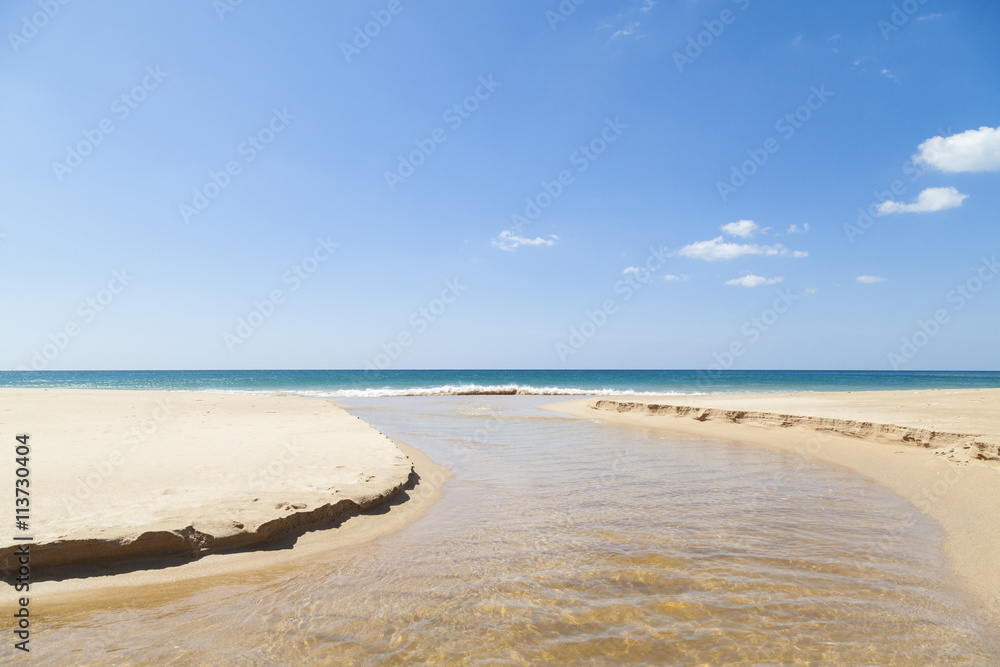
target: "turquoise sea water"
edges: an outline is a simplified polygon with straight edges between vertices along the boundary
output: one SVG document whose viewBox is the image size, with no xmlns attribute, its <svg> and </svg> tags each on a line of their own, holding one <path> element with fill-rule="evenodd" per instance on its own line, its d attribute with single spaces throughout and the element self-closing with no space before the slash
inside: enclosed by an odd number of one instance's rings
<svg viewBox="0 0 1000 667">
<path fill-rule="evenodd" d="M 242 392 L 290 393 L 335 398 L 385 397 L 415 395 L 559 394 L 564 395 L 602 394 L 609 395 L 637 393 L 672 394 L 890 390 L 1000 387 L 1000 372 L 940 371 L 895 372 L 891 371 L 720 371 L 686 370 L 415 370 L 383 371 L 335 370 L 256 370 L 252 371 L 92 371 L 0 372 L 0 387 L 57 387 L 119 389 L 237 391 Z"/>
</svg>

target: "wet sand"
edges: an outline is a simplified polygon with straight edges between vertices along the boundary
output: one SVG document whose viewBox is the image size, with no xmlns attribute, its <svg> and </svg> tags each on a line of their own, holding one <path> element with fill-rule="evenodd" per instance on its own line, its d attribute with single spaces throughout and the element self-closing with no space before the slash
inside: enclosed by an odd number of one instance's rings
<svg viewBox="0 0 1000 667">
<path fill-rule="evenodd" d="M 608 423 L 660 430 L 688 437 L 730 441 L 793 452 L 849 468 L 894 491 L 941 525 L 948 539 L 943 550 L 968 591 L 975 595 L 994 622 L 1000 620 L 1000 522 L 996 509 L 1000 494 L 1000 390 L 994 389 L 937 390 L 735 395 L 699 395 L 576 400 L 547 405 L 547 409 Z M 887 547 L 906 533 L 912 522 L 905 519 L 880 539 Z"/>
</svg>

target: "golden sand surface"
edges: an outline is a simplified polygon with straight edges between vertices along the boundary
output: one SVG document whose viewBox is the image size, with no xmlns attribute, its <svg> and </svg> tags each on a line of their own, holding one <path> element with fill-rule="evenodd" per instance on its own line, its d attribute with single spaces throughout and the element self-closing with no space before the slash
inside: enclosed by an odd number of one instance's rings
<svg viewBox="0 0 1000 667">
<path fill-rule="evenodd" d="M 327 549 L 384 533 L 415 517 L 434 500 L 446 473 L 417 451 L 391 440 L 329 400 L 292 396 L 182 392 L 43 389 L 0 389 L 0 432 L 9 436 L 12 454 L 0 466 L 13 485 L 15 434 L 28 433 L 30 448 L 30 517 L 31 557 L 34 590 L 106 588 L 112 578 L 118 584 L 166 582 L 288 562 L 288 553 L 259 550 L 281 544 L 300 553 L 313 548 Z M 0 567 L 16 567 L 13 529 L 0 536 Z M 5 525 L 15 525 L 13 501 L 0 510 Z M 418 501 L 405 510 L 387 507 L 417 495 Z M 344 530 L 312 531 L 336 525 Z"/>
</svg>

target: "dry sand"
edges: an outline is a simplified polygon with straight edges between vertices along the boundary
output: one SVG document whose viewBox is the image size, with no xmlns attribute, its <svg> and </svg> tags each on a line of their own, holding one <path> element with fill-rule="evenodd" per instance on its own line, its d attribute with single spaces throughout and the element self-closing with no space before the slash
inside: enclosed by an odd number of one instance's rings
<svg viewBox="0 0 1000 667">
<path fill-rule="evenodd" d="M 31 562 L 33 574 L 71 580 L 34 583 L 32 589 L 66 592 L 105 589 L 113 579 L 115 585 L 175 584 L 180 579 L 239 573 L 248 568 L 273 568 L 289 564 L 289 550 L 301 556 L 369 539 L 415 519 L 436 499 L 447 473 L 420 453 L 388 438 L 328 400 L 294 397 L 186 392 L 0 389 L 0 432 L 10 440 L 0 471 L 13 487 L 15 434 L 30 433 L 31 529 Z M 9 570 L 15 544 L 10 528 L 0 533 L 0 565 Z M 14 526 L 13 496 L 0 512 L 4 526 Z M 218 556 L 212 554 L 265 547 L 275 550 Z M 311 528 L 340 527 L 306 534 Z"/>
<path fill-rule="evenodd" d="M 939 523 L 946 534 L 945 554 L 967 589 L 981 602 L 992 621 L 1000 622 L 1000 461 L 1000 389 L 943 390 L 640 397 L 577 400 L 552 404 L 547 409 L 605 422 L 666 431 L 683 436 L 742 443 L 793 452 L 843 466 L 876 481 L 911 502 L 919 510 Z M 896 531 L 878 538 L 886 545 L 906 532 L 913 523 L 902 517 Z"/>
</svg>

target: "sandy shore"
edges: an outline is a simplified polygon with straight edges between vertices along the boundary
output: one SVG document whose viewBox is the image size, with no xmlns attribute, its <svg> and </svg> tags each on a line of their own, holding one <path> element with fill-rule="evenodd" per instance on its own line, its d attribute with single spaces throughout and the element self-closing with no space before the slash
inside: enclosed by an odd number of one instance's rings
<svg viewBox="0 0 1000 667">
<path fill-rule="evenodd" d="M 942 390 L 775 394 L 594 398 L 551 404 L 545 408 L 599 421 L 665 431 L 687 437 L 729 441 L 794 452 L 852 469 L 897 493 L 941 525 L 947 537 L 945 554 L 969 591 L 982 602 L 988 616 L 1000 623 L 1000 448 L 1000 389 Z M 879 537 L 887 547 L 913 524 L 902 517 L 895 532 Z"/>
<path fill-rule="evenodd" d="M 255 565 L 276 566 L 274 552 L 212 556 L 219 553 L 277 546 L 326 549 L 386 532 L 415 517 L 435 499 L 447 474 L 419 453 L 388 438 L 328 400 L 293 397 L 185 392 L 0 389 L 0 432 L 10 439 L 12 453 L 15 433 L 30 433 L 31 509 L 31 563 L 35 576 L 102 579 L 105 588 L 109 573 L 125 583 L 149 583 L 159 578 L 143 570 L 164 571 L 159 580 L 172 581 L 184 576 L 208 576 Z M 16 544 L 10 530 L 0 536 L 0 566 L 9 571 Z M 337 535 L 302 539 L 306 531 L 337 524 L 350 530 L 317 531 Z M 393 506 L 412 495 L 419 495 L 418 507 L 402 511 Z M 12 485 L 15 478 L 13 454 L 0 465 Z M 13 501 L 0 509 L 5 525 L 14 526 Z M 37 584 L 43 589 L 58 585 L 68 589 L 66 580 Z"/>
</svg>

